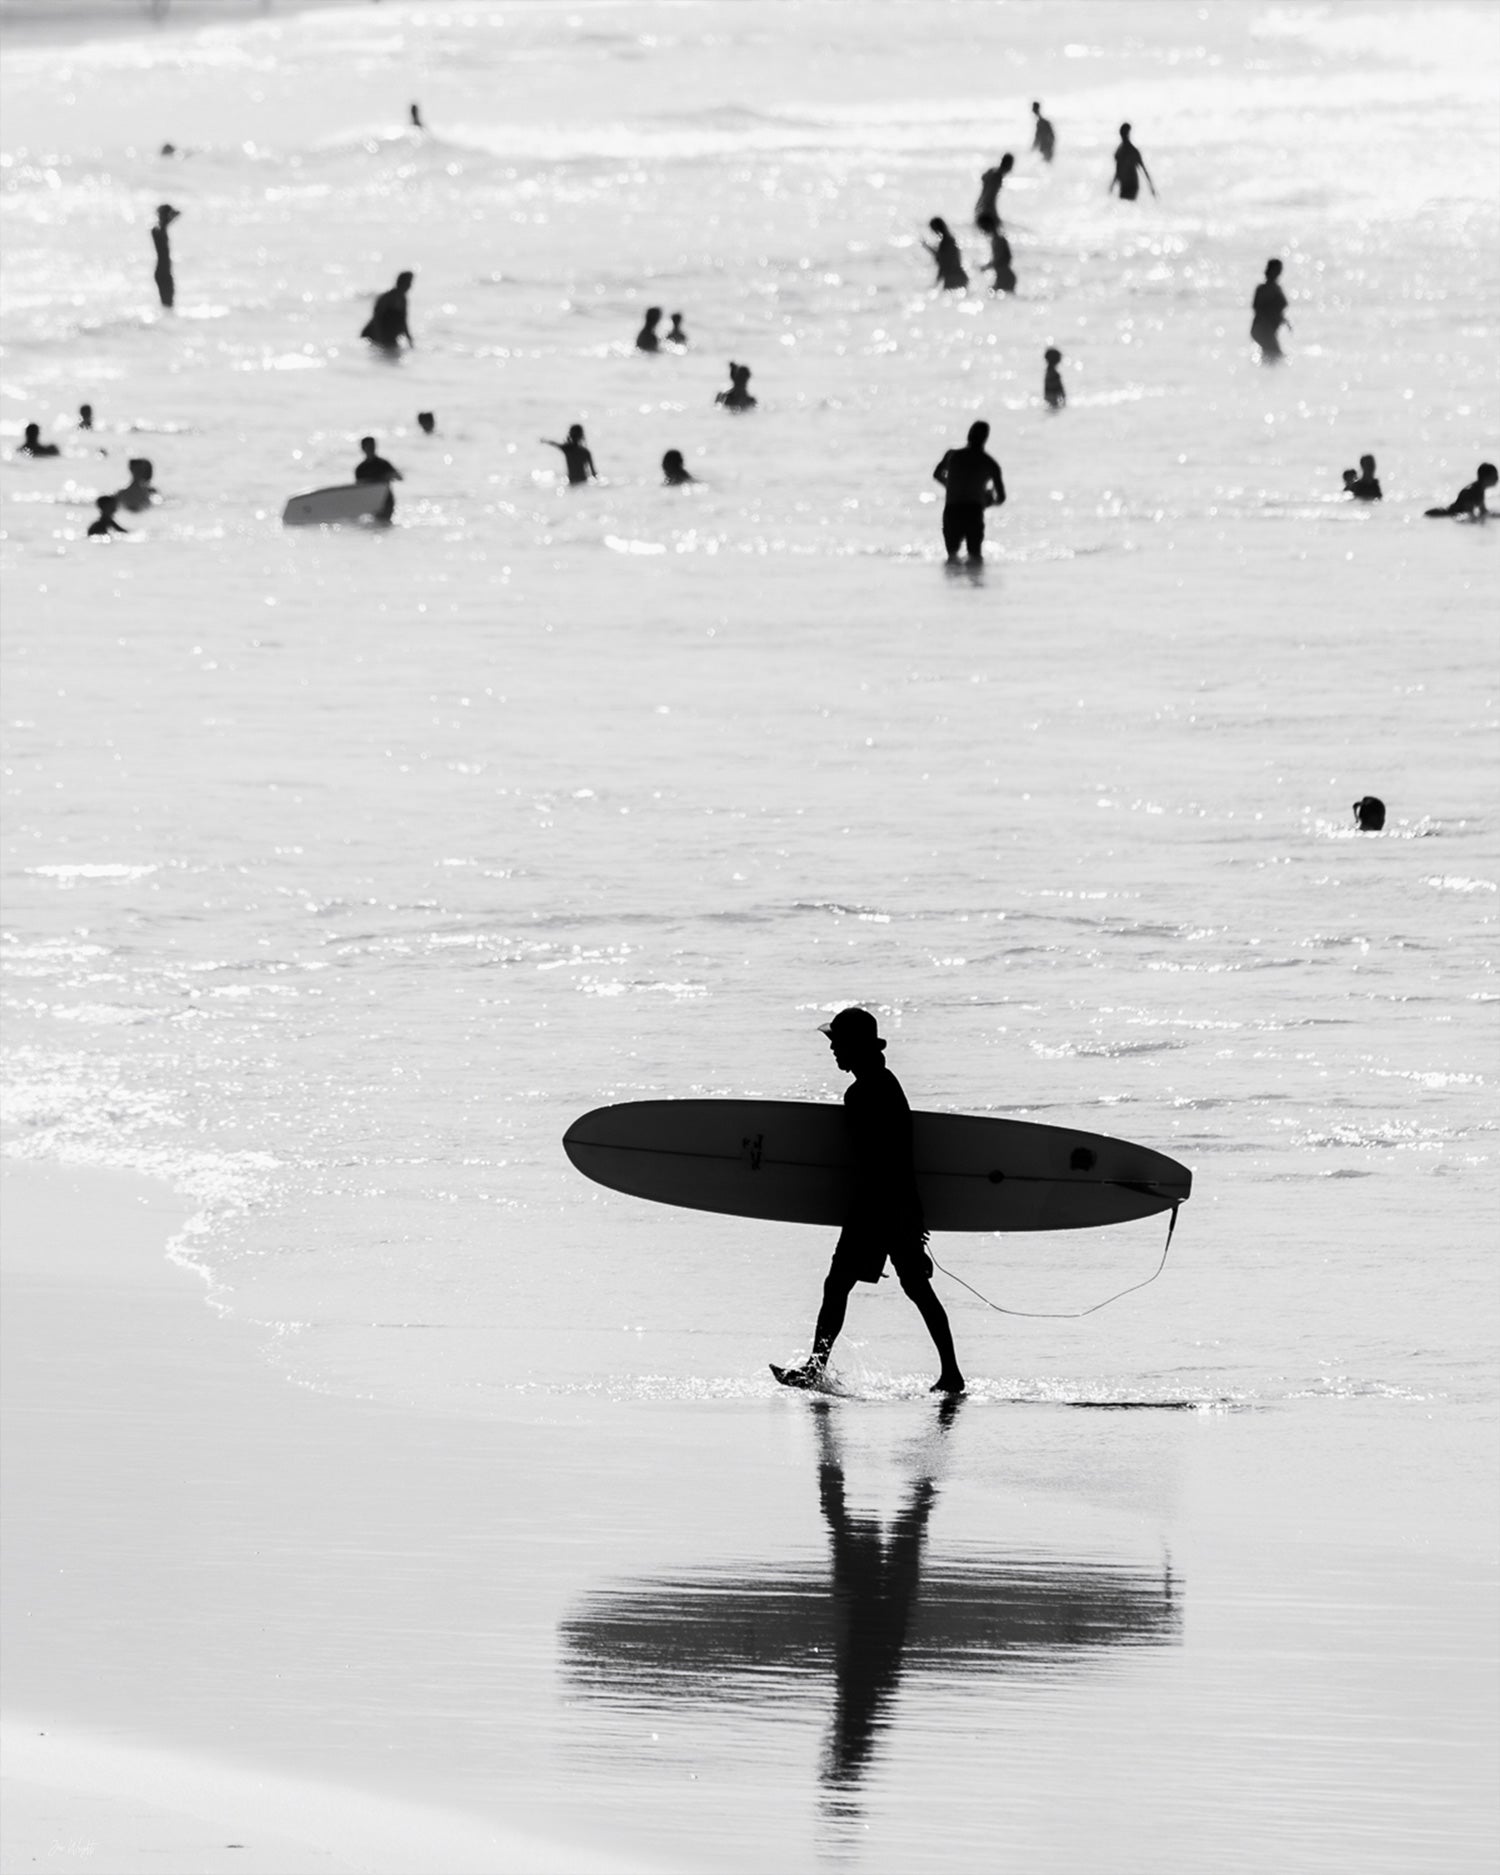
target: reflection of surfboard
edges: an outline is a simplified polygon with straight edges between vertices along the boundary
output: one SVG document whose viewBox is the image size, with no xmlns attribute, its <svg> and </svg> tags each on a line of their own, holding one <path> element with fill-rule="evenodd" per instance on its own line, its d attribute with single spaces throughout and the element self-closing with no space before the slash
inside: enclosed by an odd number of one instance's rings
<svg viewBox="0 0 1500 1875">
<path fill-rule="evenodd" d="M 654 1201 L 730 1215 L 822 1225 L 841 1225 L 850 1203 L 849 1137 L 843 1108 L 827 1104 L 723 1100 L 636 1102 L 596 1109 L 575 1121 L 562 1141 L 570 1161 L 587 1176 L 612 1189 Z M 1140 1218 L 1175 1207 L 1191 1193 L 1191 1172 L 1163 1154 L 1113 1138 L 1013 1120 L 914 1112 L 915 1167 L 927 1225 L 932 1230 L 1025 1231 L 1095 1227 Z"/>
<path fill-rule="evenodd" d="M 281 519 L 288 526 L 327 524 L 381 518 L 391 500 L 391 487 L 384 483 L 356 483 L 315 490 L 294 496 L 287 503 Z"/>
</svg>

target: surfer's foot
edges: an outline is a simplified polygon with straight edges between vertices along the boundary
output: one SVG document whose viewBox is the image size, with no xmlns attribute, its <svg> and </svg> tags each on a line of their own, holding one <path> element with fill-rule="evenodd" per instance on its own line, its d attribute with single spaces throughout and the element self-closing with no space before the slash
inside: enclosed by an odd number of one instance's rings
<svg viewBox="0 0 1500 1875">
<path fill-rule="evenodd" d="M 799 1367 L 778 1368 L 773 1365 L 772 1371 L 781 1384 L 793 1387 L 812 1389 L 819 1387 L 825 1381 L 825 1365 L 821 1362 L 810 1360 Z"/>
<path fill-rule="evenodd" d="M 932 1393 L 948 1395 L 960 1395 L 966 1390 L 966 1383 L 963 1375 L 956 1370 L 942 1373 L 930 1389 Z"/>
</svg>

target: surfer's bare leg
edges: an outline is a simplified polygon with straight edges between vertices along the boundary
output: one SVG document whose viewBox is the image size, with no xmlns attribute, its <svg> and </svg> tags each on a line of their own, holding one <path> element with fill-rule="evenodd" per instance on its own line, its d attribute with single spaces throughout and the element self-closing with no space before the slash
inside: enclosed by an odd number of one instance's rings
<svg viewBox="0 0 1500 1875">
<path fill-rule="evenodd" d="M 814 1331 L 813 1350 L 808 1366 L 825 1366 L 833 1345 L 844 1325 L 848 1301 L 855 1279 L 834 1268 L 830 1270 L 825 1282 L 822 1302 Z"/>
<path fill-rule="evenodd" d="M 920 1312 L 940 1358 L 941 1372 L 932 1390 L 936 1392 L 957 1393 L 964 1391 L 965 1381 L 958 1364 L 950 1324 L 945 1308 L 933 1289 L 929 1277 L 916 1270 L 901 1274 L 902 1289 Z"/>
</svg>

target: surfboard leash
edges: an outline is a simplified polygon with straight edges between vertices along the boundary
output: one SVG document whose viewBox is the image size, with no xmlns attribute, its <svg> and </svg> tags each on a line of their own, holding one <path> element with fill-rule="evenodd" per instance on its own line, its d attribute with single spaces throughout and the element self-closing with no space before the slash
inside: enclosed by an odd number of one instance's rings
<svg viewBox="0 0 1500 1875">
<path fill-rule="evenodd" d="M 1153 1283 L 1164 1270 L 1176 1224 L 1180 1204 L 1180 1200 L 1172 1202 L 1168 1231 L 1158 1266 L 1149 1277 L 1085 1309 L 1073 1311 L 1030 1311 L 1011 1308 L 995 1303 L 963 1278 L 950 1271 L 928 1252 L 935 1267 L 968 1290 L 990 1309 L 1009 1315 L 1037 1319 L 1077 1319 L 1098 1311 L 1116 1301 Z"/>
</svg>

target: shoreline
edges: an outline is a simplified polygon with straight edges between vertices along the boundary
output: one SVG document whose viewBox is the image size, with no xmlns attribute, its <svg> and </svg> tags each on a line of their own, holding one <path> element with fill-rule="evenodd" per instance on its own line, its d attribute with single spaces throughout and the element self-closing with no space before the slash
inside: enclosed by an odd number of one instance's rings
<svg viewBox="0 0 1500 1875">
<path fill-rule="evenodd" d="M 340 1568 L 363 1534 L 355 1518 L 317 1548 L 296 1522 L 298 1490 L 321 1490 L 356 1464 L 389 1465 L 392 1414 L 289 1386 L 250 1346 L 253 1328 L 212 1313 L 165 1247 L 186 1210 L 165 1188 L 133 1175 L 6 1160 L 0 1167 L 5 1203 L 5 1453 L 8 1692 L 3 1735 L 5 1771 L 0 1867 L 199 1875 L 224 1866 L 254 1875 L 283 1875 L 288 1867 L 421 1875 L 437 1866 L 456 1875 L 624 1875 L 647 1866 L 599 1848 L 399 1794 L 389 1764 L 353 1753 L 369 1784 L 312 1772 L 304 1776 L 223 1747 L 258 1690 L 253 1637 L 288 1627 L 300 1617 L 295 1599 Z M 283 1743 L 296 1752 L 299 1726 L 312 1756 L 326 1744 L 316 1700 L 334 1704 L 342 1662 L 337 1646 L 312 1663 L 307 1708 L 285 1714 Z M 227 1649 L 236 1684 L 205 1654 L 204 1625 L 225 1620 L 241 1623 L 244 1645 Z M 462 1446 L 463 1429 L 440 1424 L 400 1441 L 431 1462 L 434 1437 Z M 423 1515 L 387 1471 L 392 1520 Z M 267 1580 L 261 1556 L 295 1553 L 297 1567 Z M 223 1544 L 224 1503 L 246 1533 Z M 145 1693 L 152 1709 L 137 1723 L 136 1699 Z"/>
</svg>

